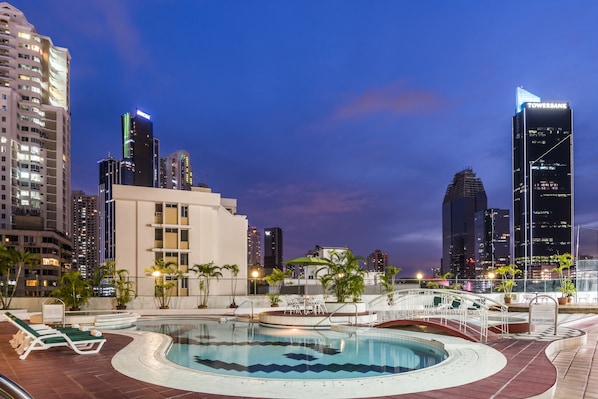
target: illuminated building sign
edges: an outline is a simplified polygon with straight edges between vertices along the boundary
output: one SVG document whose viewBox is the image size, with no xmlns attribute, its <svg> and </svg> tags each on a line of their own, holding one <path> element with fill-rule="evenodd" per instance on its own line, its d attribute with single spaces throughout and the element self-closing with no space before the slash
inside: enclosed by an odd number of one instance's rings
<svg viewBox="0 0 598 399">
<path fill-rule="evenodd" d="M 148 114 L 138 109 L 136 111 L 136 115 L 140 116 L 148 120 L 151 120 L 151 116 Z"/>
<path fill-rule="evenodd" d="M 535 109 L 568 109 L 569 107 L 567 103 L 563 103 L 543 102 L 528 102 L 530 103 L 526 103 L 526 108 Z"/>
</svg>

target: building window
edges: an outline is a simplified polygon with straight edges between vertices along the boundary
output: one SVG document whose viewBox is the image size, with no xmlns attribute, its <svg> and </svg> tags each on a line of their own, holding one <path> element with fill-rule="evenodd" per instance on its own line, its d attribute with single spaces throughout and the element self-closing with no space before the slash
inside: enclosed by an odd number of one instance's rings
<svg viewBox="0 0 598 399">
<path fill-rule="evenodd" d="M 186 253 L 181 253 L 180 256 L 180 265 L 182 265 L 184 266 L 189 264 L 189 260 L 188 259 L 189 255 Z"/>
<path fill-rule="evenodd" d="M 169 203 L 167 203 L 166 206 L 166 208 L 177 208 L 177 204 Z"/>
<path fill-rule="evenodd" d="M 162 241 L 163 239 L 163 230 L 161 229 L 155 229 L 155 241 Z"/>
<path fill-rule="evenodd" d="M 180 234 L 181 238 L 181 242 L 188 242 L 188 230 L 181 230 Z"/>
<path fill-rule="evenodd" d="M 189 207 L 186 205 L 182 205 L 181 208 L 181 217 L 184 218 L 188 218 Z"/>
</svg>

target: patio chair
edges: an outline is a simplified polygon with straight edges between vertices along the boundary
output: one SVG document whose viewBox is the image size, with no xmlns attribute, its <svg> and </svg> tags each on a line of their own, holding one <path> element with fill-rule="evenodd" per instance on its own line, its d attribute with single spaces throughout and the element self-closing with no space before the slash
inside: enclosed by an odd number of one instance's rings
<svg viewBox="0 0 598 399">
<path fill-rule="evenodd" d="M 302 310 L 302 306 L 303 304 L 301 300 L 299 298 L 295 297 L 291 297 L 287 302 L 287 306 L 285 309 L 284 313 L 295 314 L 301 314 Z"/>
<path fill-rule="evenodd" d="M 24 337 L 21 344 L 15 349 L 21 360 L 25 360 L 31 351 L 38 350 L 45 350 L 54 347 L 66 346 L 79 354 L 94 354 L 99 352 L 106 341 L 99 331 L 94 330 L 90 331 L 83 331 L 73 328 L 69 328 L 53 329 L 49 327 L 45 329 L 34 329 L 21 319 L 7 311 L 5 314 L 6 318 L 24 334 Z"/>
<path fill-rule="evenodd" d="M 43 302 L 42 307 L 42 324 L 57 324 L 63 327 L 65 326 L 65 303 L 61 299 L 57 298 L 49 298 Z"/>
<path fill-rule="evenodd" d="M 327 311 L 323 298 L 315 297 L 311 299 L 311 305 L 314 314 L 322 314 L 327 313 Z"/>
</svg>

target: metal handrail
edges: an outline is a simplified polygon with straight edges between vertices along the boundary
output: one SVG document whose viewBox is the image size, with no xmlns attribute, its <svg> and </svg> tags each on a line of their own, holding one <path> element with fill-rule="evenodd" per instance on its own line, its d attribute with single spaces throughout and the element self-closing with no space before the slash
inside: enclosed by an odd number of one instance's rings
<svg viewBox="0 0 598 399">
<path fill-rule="evenodd" d="M 32 395 L 28 393 L 25 389 L 7 377 L 0 373 L 0 397 L 7 399 L 34 399 Z"/>
<path fill-rule="evenodd" d="M 254 306 L 253 301 L 249 300 L 244 300 L 233 312 L 233 316 L 237 317 L 236 313 L 238 309 L 240 309 L 245 303 L 249 303 L 251 306 L 251 319 L 253 319 L 254 315 Z"/>
<path fill-rule="evenodd" d="M 413 318 L 434 316 L 441 318 L 441 324 L 449 320 L 454 320 L 458 322 L 460 331 L 466 332 L 471 327 L 468 323 L 468 319 L 477 314 L 480 322 L 480 342 L 486 342 L 488 333 L 488 313 L 491 308 L 499 310 L 501 317 L 499 330 L 503 336 L 508 333 L 507 320 L 508 307 L 485 296 L 462 291 L 447 289 L 440 289 L 420 288 L 418 289 L 405 289 L 383 294 L 370 301 L 368 307 L 370 313 L 375 311 L 376 307 L 383 303 L 382 313 L 386 310 L 403 312 L 399 317 Z M 438 297 L 442 299 L 443 306 L 436 306 L 432 308 L 425 306 L 425 298 Z M 445 305 L 453 300 L 458 298 L 459 308 L 450 308 Z M 468 303 L 475 307 L 480 312 L 471 312 Z M 388 303 L 391 298 L 392 302 Z"/>
<path fill-rule="evenodd" d="M 355 325 L 357 325 L 358 317 L 358 308 L 357 304 L 353 303 L 345 303 L 339 307 L 334 311 L 329 314 L 327 318 L 324 318 L 317 323 L 315 324 L 314 328 L 318 327 L 324 320 L 328 320 L 332 325 L 332 321 L 331 317 L 335 314 L 338 313 L 341 309 L 348 305 L 353 305 L 355 308 Z"/>
</svg>

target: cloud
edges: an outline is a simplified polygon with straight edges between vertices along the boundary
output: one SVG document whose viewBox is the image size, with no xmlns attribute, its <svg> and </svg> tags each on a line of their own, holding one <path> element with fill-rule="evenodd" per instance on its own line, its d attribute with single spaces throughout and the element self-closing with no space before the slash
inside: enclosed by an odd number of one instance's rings
<svg viewBox="0 0 598 399">
<path fill-rule="evenodd" d="M 441 242 L 439 228 L 434 230 L 425 230 L 417 231 L 413 230 L 411 231 L 394 237 L 393 241 L 404 243 L 420 243 L 427 242 L 433 244 L 438 244 L 441 248 Z"/>
<path fill-rule="evenodd" d="M 104 21 L 107 27 L 116 49 L 120 56 L 129 67 L 137 67 L 146 63 L 147 59 L 140 37 L 139 32 L 134 25 L 129 19 L 129 14 L 126 7 L 126 2 L 119 2 L 100 0 L 94 1 L 97 9 L 104 17 Z"/>
<path fill-rule="evenodd" d="M 297 224 L 313 225 L 313 221 L 321 222 L 330 217 L 336 217 L 340 214 L 354 214 L 367 206 L 370 201 L 365 192 L 352 189 L 345 191 L 337 189 L 328 189 L 308 184 L 304 186 L 290 184 L 280 187 L 263 184 L 250 190 L 249 195 L 255 203 L 260 203 L 266 209 L 269 216 L 276 215 L 275 219 L 293 221 Z"/>
<path fill-rule="evenodd" d="M 51 15 L 54 19 L 61 22 L 71 37 L 67 43 L 58 42 L 57 44 L 68 47 L 73 53 L 73 58 L 81 58 L 82 54 L 89 52 L 98 54 L 102 53 L 100 47 L 114 48 L 125 65 L 130 68 L 137 68 L 147 64 L 150 57 L 146 54 L 138 28 L 134 24 L 128 7 L 129 3 L 121 1 L 93 0 L 82 2 L 75 2 L 63 0 L 56 9 L 69 9 L 68 13 L 58 13 Z M 92 48 L 81 49 L 77 52 L 74 42 L 80 39 Z M 76 68 L 82 68 L 79 63 Z M 40 32 L 45 35 L 49 32 Z"/>
<path fill-rule="evenodd" d="M 430 91 L 417 90 L 406 88 L 404 82 L 397 82 L 385 86 L 371 89 L 364 92 L 360 95 L 342 106 L 333 114 L 333 119 L 338 119 L 343 120 L 363 117 L 375 114 L 383 113 L 395 116 L 399 116 L 415 114 L 425 114 L 442 108 L 446 102 L 441 96 L 434 92 Z"/>
</svg>

